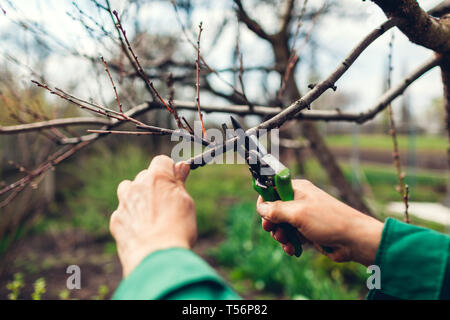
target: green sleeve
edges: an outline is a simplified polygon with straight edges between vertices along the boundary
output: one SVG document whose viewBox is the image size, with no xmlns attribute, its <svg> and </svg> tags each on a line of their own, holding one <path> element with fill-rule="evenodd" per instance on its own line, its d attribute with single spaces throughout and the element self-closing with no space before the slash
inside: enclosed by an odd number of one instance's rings
<svg viewBox="0 0 450 320">
<path fill-rule="evenodd" d="M 432 230 L 407 224 L 393 219 L 388 218 L 385 223 L 380 244 L 374 264 L 380 267 L 381 281 L 381 289 L 370 290 L 367 299 L 371 300 L 378 299 L 450 299 L 450 237 Z"/>
<path fill-rule="evenodd" d="M 122 281 L 113 296 L 113 299 L 138 300 L 161 299 L 183 299 L 208 300 L 212 299 L 223 300 L 227 300 L 240 299 L 240 297 L 231 290 L 220 276 L 204 261 L 198 256 L 190 250 L 179 248 L 174 248 L 155 252 L 147 256 L 132 272 L 129 276 Z"/>
</svg>

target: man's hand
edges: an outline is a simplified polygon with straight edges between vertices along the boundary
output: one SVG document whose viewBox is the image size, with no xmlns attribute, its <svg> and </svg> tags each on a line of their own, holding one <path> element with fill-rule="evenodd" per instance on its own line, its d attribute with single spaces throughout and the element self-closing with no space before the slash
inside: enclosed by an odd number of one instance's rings
<svg viewBox="0 0 450 320">
<path fill-rule="evenodd" d="M 383 223 L 356 210 L 339 201 L 315 186 L 311 182 L 304 180 L 293 180 L 293 186 L 295 197 L 294 201 L 284 202 L 280 201 L 272 202 L 264 202 L 260 196 L 257 203 L 257 210 L 263 219 L 262 223 L 264 230 L 271 232 L 274 239 L 280 242 L 284 251 L 290 255 L 294 255 L 294 246 L 288 242 L 286 236 L 281 228 L 277 228 L 277 224 L 286 222 L 297 228 L 299 232 L 298 236 L 304 242 L 312 242 L 317 249 L 337 262 L 350 261 L 355 261 L 367 266 L 373 264 L 382 234 Z M 332 247 L 333 253 L 327 253 L 323 251 L 322 246 Z"/>
<path fill-rule="evenodd" d="M 184 185 L 189 173 L 189 165 L 182 163 L 175 164 L 172 160 L 165 156 L 158 156 L 153 159 L 148 169 L 140 172 L 133 181 L 124 180 L 119 186 L 117 191 L 119 202 L 117 210 L 112 214 L 110 222 L 110 230 L 117 243 L 118 253 L 122 264 L 124 278 L 150 253 L 158 250 L 175 247 L 191 248 L 196 240 L 197 232 L 194 202 L 187 192 Z"/>
</svg>

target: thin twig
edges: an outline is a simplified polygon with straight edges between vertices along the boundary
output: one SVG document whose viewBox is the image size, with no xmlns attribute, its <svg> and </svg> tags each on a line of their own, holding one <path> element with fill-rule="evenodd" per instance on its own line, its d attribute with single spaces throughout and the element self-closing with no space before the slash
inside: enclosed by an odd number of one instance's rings
<svg viewBox="0 0 450 320">
<path fill-rule="evenodd" d="M 159 133 L 167 135 L 172 135 L 186 138 L 191 141 L 201 144 L 205 146 L 210 146 L 211 142 L 205 139 L 197 137 L 198 136 L 189 133 L 188 131 L 184 130 L 174 130 L 163 128 L 153 126 L 145 125 L 138 125 L 137 128 L 143 130 L 147 130 L 147 131 Z"/>
<path fill-rule="evenodd" d="M 303 96 L 281 112 L 270 119 L 253 128 L 247 130 L 248 135 L 254 134 L 261 129 L 265 129 L 269 130 L 280 127 L 282 125 L 287 121 L 292 119 L 298 115 L 303 110 L 310 106 L 312 102 L 316 100 L 328 89 L 335 87 L 335 82 L 340 79 L 365 49 L 379 37 L 395 25 L 395 21 L 391 19 L 380 25 L 381 26 L 370 33 L 355 47 L 345 59 L 332 73 Z M 224 146 L 222 145 L 204 152 L 186 161 L 186 163 L 189 163 L 193 169 L 206 165 L 210 160 L 215 158 L 211 156 L 223 153 Z M 224 143 L 227 150 L 229 145 L 234 145 L 236 139 L 230 139 Z"/>
<path fill-rule="evenodd" d="M 88 130 L 86 131 L 90 133 L 107 134 L 127 135 L 141 136 L 142 135 L 165 135 L 165 133 L 159 132 L 152 132 L 132 131 L 126 131 L 106 130 Z"/>
<path fill-rule="evenodd" d="M 307 1 L 306 0 L 302 9 L 296 31 L 291 50 L 291 52 L 286 68 L 280 89 L 277 96 L 277 100 L 281 101 L 289 78 L 297 63 L 299 59 L 299 54 L 303 49 L 309 41 L 310 38 L 319 17 L 327 5 L 325 3 L 314 15 L 312 20 L 312 24 L 309 30 L 306 34 L 303 42 L 300 48 L 296 48 L 296 42 L 300 28 L 302 25 L 302 17 L 306 8 Z"/>
<path fill-rule="evenodd" d="M 201 123 L 202 129 L 203 137 L 206 138 L 206 132 L 203 120 L 203 116 L 201 111 L 200 98 L 200 45 L 201 35 L 203 30 L 202 26 L 202 22 L 200 22 L 199 27 L 199 31 L 197 41 L 197 49 L 196 70 L 196 88 L 197 94 L 196 99 L 199 117 Z"/>
<path fill-rule="evenodd" d="M 90 106 L 87 106 L 77 101 L 71 97 L 61 93 L 63 91 L 59 89 L 53 89 L 47 85 L 34 80 L 31 81 L 38 86 L 47 90 L 52 94 L 56 95 L 62 99 L 63 99 L 82 108 L 101 115 L 119 120 L 124 120 L 115 114 L 117 112 L 112 112 L 106 108 L 98 106 L 97 105 L 97 110 Z"/>
<path fill-rule="evenodd" d="M 121 103 L 119 97 L 116 86 L 110 73 L 107 63 L 104 59 L 102 55 L 101 57 L 101 61 L 103 62 L 105 69 L 106 73 L 107 73 L 109 78 L 111 82 L 112 87 L 113 87 L 116 99 L 120 113 L 123 113 L 123 108 Z"/>
<path fill-rule="evenodd" d="M 72 126 L 95 125 L 108 125 L 112 123 L 109 120 L 98 117 L 80 117 L 78 118 L 69 118 L 57 119 L 27 124 L 16 125 L 10 126 L 0 126 L 0 134 L 15 134 L 24 132 L 28 132 L 47 129 L 51 128 Z"/>
<path fill-rule="evenodd" d="M 441 63 L 443 57 L 437 56 L 429 59 L 410 74 L 404 78 L 396 85 L 379 97 L 372 107 L 368 108 L 366 112 L 344 112 L 337 110 L 314 110 L 301 112 L 295 116 L 299 119 L 317 121 L 347 121 L 362 124 L 372 119 L 387 107 L 393 100 L 399 96 L 413 83 L 422 75 Z M 116 120 L 111 121 L 98 117 L 82 117 L 78 118 L 69 118 L 59 119 L 27 124 L 8 126 L 0 126 L 0 134 L 12 134 L 47 129 L 53 127 L 63 127 L 83 125 L 112 125 Z M 248 115 L 253 114 L 263 116 L 274 116 L 282 111 L 281 107 L 271 106 L 254 106 L 252 112 L 247 105 L 230 105 L 226 106 L 202 105 L 202 111 L 208 113 L 216 112 L 223 113 L 228 113 L 240 115 Z M 130 109 L 129 117 L 134 117 L 138 114 L 151 110 L 159 109 L 163 106 L 157 102 L 152 102 Z M 179 110 L 197 110 L 196 103 L 185 101 L 175 101 L 174 102 Z M 182 117 L 188 131 L 193 134 L 193 132 L 186 119 Z"/>
<path fill-rule="evenodd" d="M 150 81 L 150 80 L 145 72 L 142 67 L 137 56 L 134 52 L 126 34 L 126 32 L 123 27 L 117 11 L 115 10 L 114 9 L 113 13 L 116 18 L 117 22 L 116 23 L 116 27 L 120 30 L 127 45 L 128 49 L 132 56 L 136 64 L 139 73 L 147 84 L 152 90 L 157 97 L 170 113 L 174 114 L 174 110 L 168 105 L 155 88 L 152 81 Z"/>
<path fill-rule="evenodd" d="M 213 73 L 218 79 L 232 89 L 234 93 L 235 94 L 243 98 L 243 93 L 241 92 L 232 84 L 223 77 L 221 76 L 220 71 L 218 71 L 210 66 L 202 55 L 200 55 L 200 60 L 209 73 Z M 170 0 L 174 8 L 176 14 L 176 18 L 182 30 L 184 36 L 187 42 L 197 51 L 197 46 L 196 44 L 191 38 L 186 27 L 182 21 L 179 12 L 178 7 L 175 0 Z"/>
<path fill-rule="evenodd" d="M 299 15 L 295 33 L 293 37 L 293 41 L 288 62 L 280 88 L 277 95 L 277 100 L 281 101 L 292 69 L 293 69 L 299 58 L 299 57 L 296 51 L 296 43 L 301 27 L 303 24 L 303 16 L 306 10 L 308 0 L 304 0 L 303 6 Z"/>
<path fill-rule="evenodd" d="M 408 211 L 408 200 L 409 188 L 406 188 L 404 181 L 405 174 L 402 170 L 400 158 L 396 128 L 395 121 L 391 104 L 389 103 L 387 110 L 389 118 L 390 134 L 392 138 L 394 152 L 393 150 L 394 167 L 396 168 L 398 180 L 398 185 L 396 189 L 400 194 L 405 205 L 405 222 L 410 223 Z M 392 65 L 392 57 L 394 37 L 394 33 L 392 31 L 391 39 L 389 43 L 388 66 L 387 89 L 391 89 L 392 75 L 393 66 Z"/>
<path fill-rule="evenodd" d="M 242 95 L 246 104 L 248 105 L 251 112 L 253 111 L 253 107 L 255 106 L 251 103 L 247 97 L 244 83 L 243 78 L 244 71 L 243 60 L 243 55 L 240 49 L 240 39 L 239 24 L 237 29 L 236 44 L 236 55 L 239 62 L 238 77 L 239 82 L 241 87 Z"/>
</svg>

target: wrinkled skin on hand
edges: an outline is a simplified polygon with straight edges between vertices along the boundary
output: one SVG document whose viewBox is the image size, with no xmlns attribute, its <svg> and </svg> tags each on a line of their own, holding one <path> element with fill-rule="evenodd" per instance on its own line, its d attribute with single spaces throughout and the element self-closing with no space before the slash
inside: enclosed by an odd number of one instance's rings
<svg viewBox="0 0 450 320">
<path fill-rule="evenodd" d="M 189 173 L 189 165 L 182 163 L 174 164 L 173 160 L 165 156 L 157 156 L 152 161 L 149 168 L 139 173 L 133 181 L 126 180 L 120 183 L 117 192 L 119 203 L 117 210 L 112 214 L 110 221 L 110 230 L 117 243 L 118 252 L 123 268 L 124 277 L 128 275 L 146 256 L 152 252 L 173 247 L 180 247 L 190 249 L 195 243 L 197 236 L 196 216 L 194 202 L 185 189 L 185 182 Z"/>
<path fill-rule="evenodd" d="M 282 229 L 276 226 L 280 223 L 289 223 L 298 229 L 298 236 L 302 243 L 311 243 L 321 252 L 337 262 L 356 261 L 367 266 L 374 262 L 381 237 L 383 227 L 383 223 L 356 210 L 336 199 L 306 180 L 293 180 L 294 200 L 287 202 L 278 201 L 274 202 L 264 202 L 260 196 L 257 202 L 257 210 L 263 219 L 262 226 L 266 231 L 270 232 L 273 238 L 279 242 L 286 253 L 292 256 L 295 251 L 293 245 L 287 241 L 287 238 Z M 331 253 L 324 252 L 322 245 L 334 249 Z"/>
</svg>

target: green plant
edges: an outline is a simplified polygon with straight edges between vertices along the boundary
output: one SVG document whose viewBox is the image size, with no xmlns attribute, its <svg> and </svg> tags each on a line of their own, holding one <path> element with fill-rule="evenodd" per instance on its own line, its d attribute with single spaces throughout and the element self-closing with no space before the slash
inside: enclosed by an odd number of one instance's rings
<svg viewBox="0 0 450 320">
<path fill-rule="evenodd" d="M 101 285 L 100 285 L 98 289 L 98 293 L 96 297 L 93 299 L 98 300 L 102 300 L 106 299 L 107 296 L 109 292 L 109 287 L 103 284 Z"/>
<path fill-rule="evenodd" d="M 360 134 L 358 138 L 360 148 L 363 149 L 379 150 L 392 151 L 392 138 L 387 134 Z M 418 135 L 414 138 L 415 142 L 415 146 L 418 152 L 432 152 L 445 150 L 448 143 L 446 137 L 442 135 Z M 325 138 L 329 145 L 335 147 L 340 147 L 351 148 L 354 143 L 354 137 L 350 134 L 340 134 L 336 135 L 330 135 Z M 399 145 L 400 149 L 406 150 L 410 144 L 409 140 L 413 138 L 403 134 L 398 136 Z"/>
<path fill-rule="evenodd" d="M 10 292 L 7 297 L 11 300 L 17 300 L 19 297 L 20 293 L 20 289 L 24 287 L 24 281 L 23 274 L 21 273 L 15 273 L 14 276 L 13 281 L 9 282 L 6 287 Z"/>
<path fill-rule="evenodd" d="M 231 282 L 248 278 L 252 280 L 256 289 L 262 290 L 291 297 L 305 297 L 311 299 L 353 299 L 362 297 L 364 293 L 364 268 L 355 264 L 337 264 L 311 250 L 305 250 L 303 254 L 299 259 L 285 255 L 277 244 L 260 226 L 260 221 L 255 212 L 254 203 L 243 203 L 233 207 L 229 214 L 229 220 L 227 238 L 222 245 L 211 253 L 221 264 L 227 266 L 231 271 Z"/>
<path fill-rule="evenodd" d="M 41 300 L 42 296 L 46 291 L 46 282 L 44 278 L 39 278 L 33 283 L 34 290 L 31 296 L 33 300 Z"/>
<path fill-rule="evenodd" d="M 122 148 L 119 153 L 114 153 L 108 149 L 103 148 L 93 156 L 91 156 L 79 167 L 74 171 L 72 166 L 66 169 L 68 172 L 81 172 L 84 174 L 80 177 L 72 177 L 75 179 L 81 179 L 82 187 L 74 191 L 71 187 L 65 190 L 65 197 L 69 208 L 73 214 L 73 218 L 72 225 L 88 231 L 95 234 L 109 234 L 109 218 L 111 213 L 117 208 L 118 202 L 116 194 L 117 187 L 122 180 L 128 179 L 132 179 L 142 170 L 148 167 L 150 158 L 141 148 L 131 145 Z"/>
<path fill-rule="evenodd" d="M 64 289 L 62 290 L 61 290 L 59 294 L 59 298 L 62 300 L 69 300 L 70 298 L 70 291 L 68 289 Z"/>
<path fill-rule="evenodd" d="M 223 235 L 228 210 L 235 204 L 240 201 L 256 201 L 257 195 L 251 186 L 251 180 L 249 171 L 245 165 L 208 165 L 200 169 L 191 172 L 190 176 L 187 181 L 186 186 L 188 191 L 194 199 L 197 213 L 198 229 L 200 237 Z"/>
</svg>

